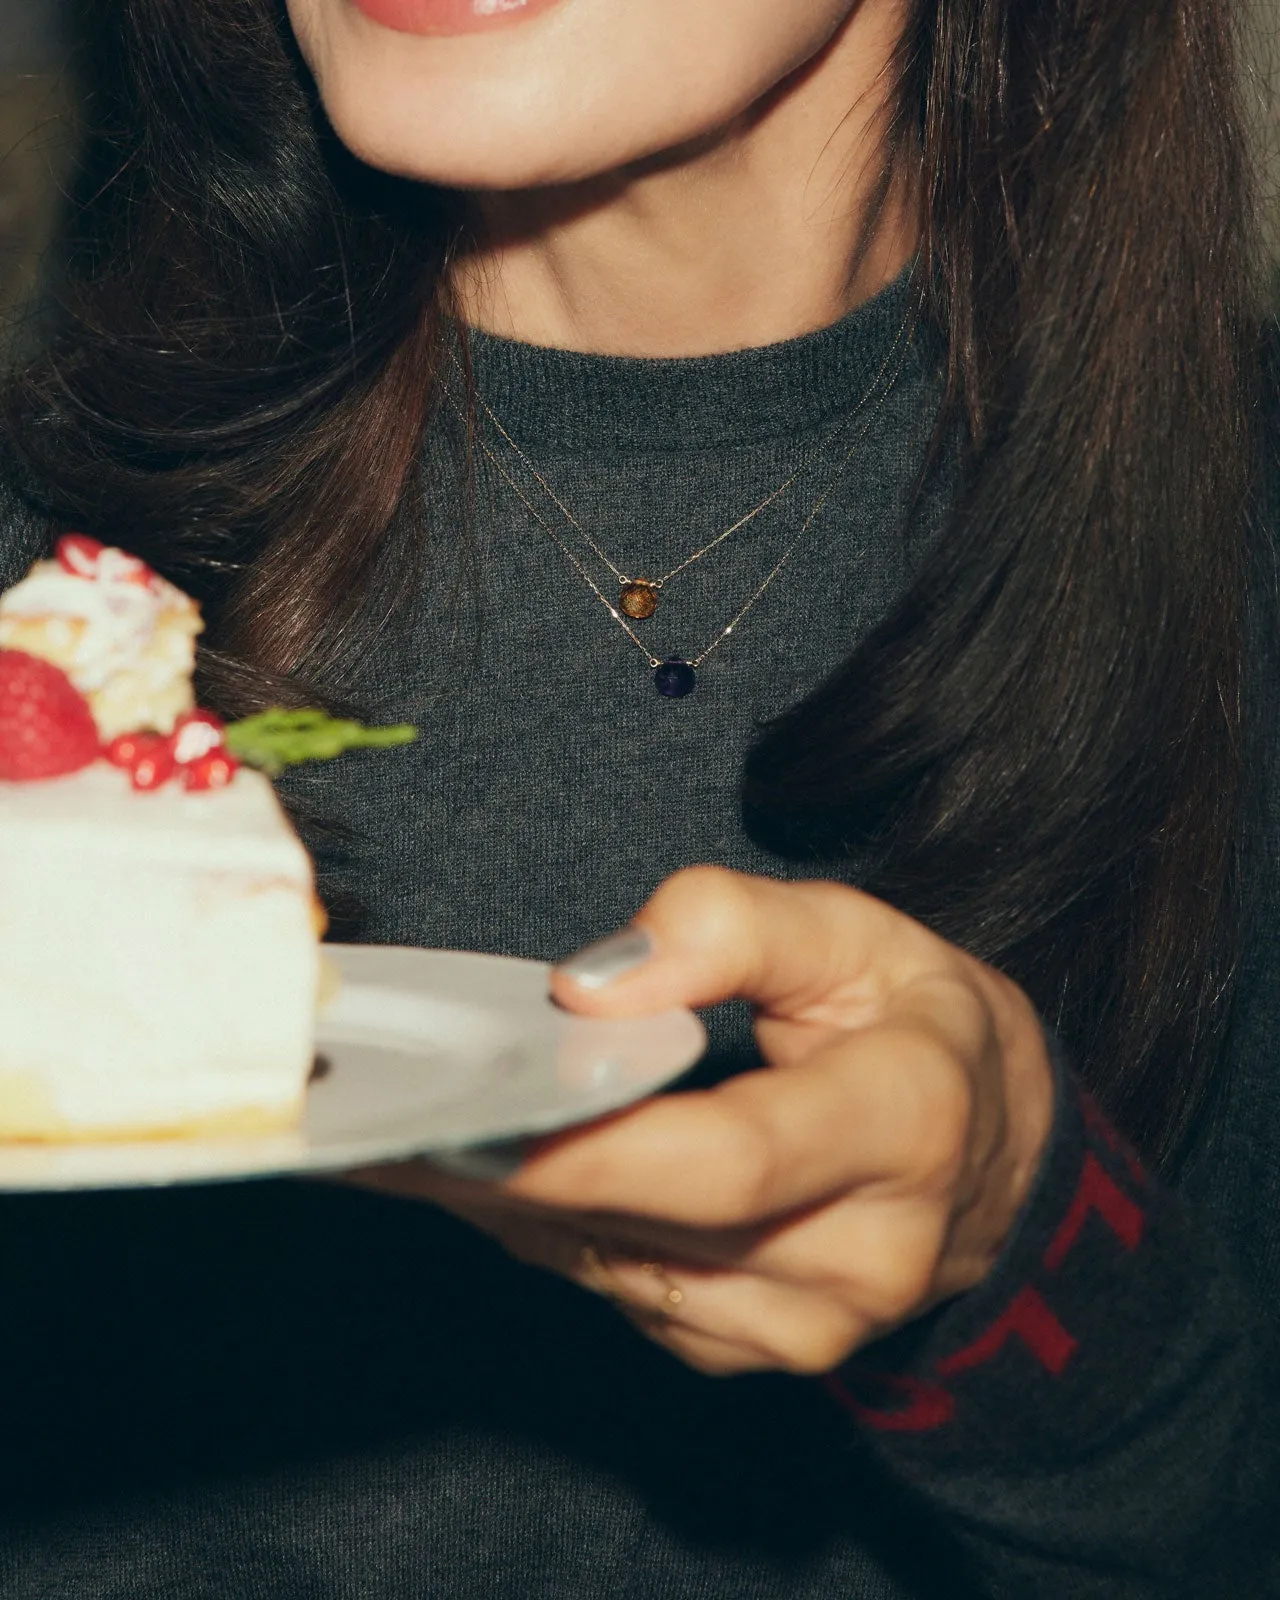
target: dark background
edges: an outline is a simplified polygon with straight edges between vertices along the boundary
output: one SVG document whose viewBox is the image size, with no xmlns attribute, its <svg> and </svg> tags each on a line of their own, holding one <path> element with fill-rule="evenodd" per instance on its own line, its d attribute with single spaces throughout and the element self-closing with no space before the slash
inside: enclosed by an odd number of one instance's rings
<svg viewBox="0 0 1280 1600">
<path fill-rule="evenodd" d="M 0 0 L 0 339 L 14 311 L 26 300 L 36 282 L 38 257 L 57 219 L 60 196 L 73 158 L 75 97 L 67 67 L 68 35 L 62 0 Z"/>
</svg>

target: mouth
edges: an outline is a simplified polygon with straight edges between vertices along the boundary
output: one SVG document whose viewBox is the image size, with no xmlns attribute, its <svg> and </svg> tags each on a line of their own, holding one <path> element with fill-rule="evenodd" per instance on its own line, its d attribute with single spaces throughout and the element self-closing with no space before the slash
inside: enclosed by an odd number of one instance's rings
<svg viewBox="0 0 1280 1600">
<path fill-rule="evenodd" d="M 394 31 L 415 35 L 456 36 L 512 26 L 531 19 L 558 4 L 562 0 L 351 0 L 355 7 L 372 22 Z"/>
</svg>

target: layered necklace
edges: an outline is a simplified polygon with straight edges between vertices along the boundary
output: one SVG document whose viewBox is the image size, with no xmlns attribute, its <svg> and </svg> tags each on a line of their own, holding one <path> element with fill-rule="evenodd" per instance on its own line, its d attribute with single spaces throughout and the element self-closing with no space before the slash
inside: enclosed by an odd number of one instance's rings
<svg viewBox="0 0 1280 1600">
<path fill-rule="evenodd" d="M 609 597 L 582 560 L 532 500 L 486 440 L 477 433 L 477 446 L 534 520 L 544 530 L 612 618 L 647 660 L 657 694 L 669 699 L 684 698 L 696 688 L 700 668 L 740 624 L 779 577 L 834 493 L 901 372 L 920 311 L 919 303 L 908 312 L 886 357 L 860 400 L 784 480 L 744 514 L 665 573 L 652 577 L 632 576 L 620 569 L 568 508 L 481 396 L 474 397 L 483 417 L 563 519 L 569 530 L 606 568 L 616 583 L 616 598 Z M 702 651 L 687 658 L 656 656 L 632 626 L 655 617 L 663 588 L 715 550 L 781 498 L 865 411 L 865 420 L 779 559 Z M 448 396 L 465 427 L 467 418 L 452 393 Z"/>
</svg>

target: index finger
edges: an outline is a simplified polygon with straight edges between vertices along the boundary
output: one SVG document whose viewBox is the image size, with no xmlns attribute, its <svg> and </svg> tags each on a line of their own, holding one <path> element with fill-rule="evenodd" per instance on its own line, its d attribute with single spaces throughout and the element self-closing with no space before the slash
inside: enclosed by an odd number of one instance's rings
<svg viewBox="0 0 1280 1600">
<path fill-rule="evenodd" d="M 930 1186 L 950 1179 L 959 1154 L 965 1150 L 975 1103 L 969 1065 L 991 1041 L 991 1019 L 977 994 L 948 981 L 912 987 L 884 1020 L 871 1027 L 837 1035 L 799 1062 L 750 1072 L 707 1091 L 664 1097 L 543 1146 L 505 1186 L 507 1192 L 539 1205 L 649 1218 L 687 1227 L 724 1229 L 747 1226 L 815 1204 L 857 1185 Z"/>
<path fill-rule="evenodd" d="M 587 948 L 552 971 L 552 995 L 569 1009 L 584 1015 L 616 1017 L 642 1014 L 682 1005 L 696 1008 L 732 998 L 748 999 L 767 1015 L 837 1027 L 864 1026 L 883 1014 L 893 989 L 910 979 L 954 966 L 950 948 L 921 926 L 879 900 L 844 885 L 822 882 L 784 883 L 706 866 L 681 871 L 664 882 L 622 935 Z M 619 971 L 618 952 L 632 958 Z"/>
</svg>

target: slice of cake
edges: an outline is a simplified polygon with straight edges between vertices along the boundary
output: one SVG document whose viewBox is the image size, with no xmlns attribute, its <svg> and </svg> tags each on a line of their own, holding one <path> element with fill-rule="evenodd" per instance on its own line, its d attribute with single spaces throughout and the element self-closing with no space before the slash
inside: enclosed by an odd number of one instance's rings
<svg viewBox="0 0 1280 1600">
<path fill-rule="evenodd" d="M 238 726 L 246 757 L 268 768 L 361 744 L 403 744 L 414 729 L 365 730 L 312 713 L 269 713 L 230 728 L 194 706 L 191 678 L 200 619 L 194 603 L 135 558 L 72 535 L 0 599 L 0 1139 L 71 1140 L 176 1136 L 278 1129 L 298 1120 L 311 1067 L 322 927 L 310 860 L 263 774 L 244 766 L 233 751 Z"/>
<path fill-rule="evenodd" d="M 298 1120 L 312 1060 L 319 959 L 311 862 L 262 774 L 242 768 L 225 787 L 195 793 L 172 781 L 150 793 L 134 789 L 128 771 L 99 760 L 81 771 L 48 781 L 0 783 L 0 1139 L 99 1139 L 275 1129 Z"/>
</svg>

